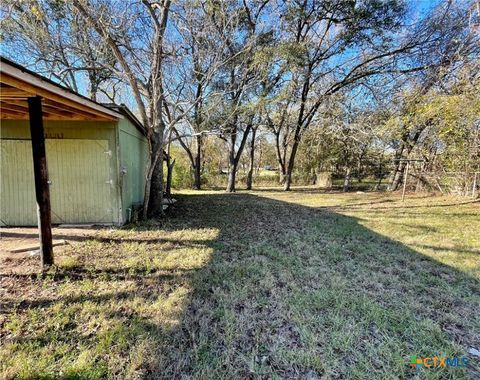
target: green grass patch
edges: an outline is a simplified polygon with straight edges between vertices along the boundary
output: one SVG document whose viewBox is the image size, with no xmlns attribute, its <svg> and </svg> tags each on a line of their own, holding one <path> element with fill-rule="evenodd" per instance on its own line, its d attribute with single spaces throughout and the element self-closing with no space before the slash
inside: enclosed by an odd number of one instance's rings
<svg viewBox="0 0 480 380">
<path fill-rule="evenodd" d="M 466 379 L 480 377 L 479 359 L 467 354 L 469 347 L 480 349 L 480 239 L 479 204 L 452 198 L 414 195 L 402 203 L 397 194 L 368 193 L 343 194 L 300 189 L 287 193 L 271 190 L 232 194 L 186 191 L 181 194 L 174 210 L 166 221 L 146 223 L 121 229 L 101 230 L 89 240 L 72 243 L 57 259 L 58 264 L 44 276 L 25 274 L 5 274 L 1 276 L 0 356 L 1 378 L 62 378 L 66 379 L 141 378 L 179 378 L 183 376 L 202 379 L 258 378 L 333 378 L 362 379 L 383 378 Z M 469 368 L 421 369 L 418 373 L 407 365 L 411 356 L 467 356 L 470 360 Z"/>
</svg>

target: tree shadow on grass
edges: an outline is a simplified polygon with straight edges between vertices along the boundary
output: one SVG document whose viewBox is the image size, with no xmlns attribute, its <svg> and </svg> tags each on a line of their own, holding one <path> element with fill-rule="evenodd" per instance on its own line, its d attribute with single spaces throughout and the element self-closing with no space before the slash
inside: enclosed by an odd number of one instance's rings
<svg viewBox="0 0 480 380">
<path fill-rule="evenodd" d="M 462 356 L 468 347 L 478 347 L 480 340 L 479 299 L 480 283 L 466 274 L 428 258 L 400 243 L 378 234 L 359 224 L 357 219 L 336 213 L 326 208 L 312 208 L 245 193 L 180 196 L 172 216 L 160 228 L 150 225 L 135 227 L 136 238 L 106 240 L 102 242 L 113 259 L 112 265 L 99 268 L 83 266 L 66 269 L 49 283 L 57 289 L 70 284 L 77 293 L 16 305 L 15 316 L 42 316 L 49 320 L 60 310 L 68 316 L 34 334 L 17 334 L 15 344 L 37 346 L 39 351 L 53 342 L 95 350 L 93 364 L 70 366 L 64 377 L 90 378 L 111 375 L 119 377 L 166 378 L 192 377 L 197 378 L 407 378 L 415 376 L 415 370 L 408 367 L 409 356 Z M 452 368 L 423 371 L 421 375 L 427 378 L 475 378 L 479 373 L 478 363 L 471 357 L 469 369 Z M 208 254 L 208 259 L 183 270 L 170 264 L 170 257 L 193 247 L 199 251 L 186 251 L 185 255 Z M 135 271 L 121 270 L 122 262 L 141 248 L 144 256 Z M 164 248 L 179 231 L 198 231 L 179 238 L 179 246 Z M 208 230 L 219 231 L 214 237 L 207 239 L 197 236 Z M 103 314 L 96 327 L 92 315 Z M 115 363 L 112 352 L 123 360 Z M 129 244 L 133 244 L 133 250 L 124 252 Z M 77 333 L 82 327 L 86 330 L 82 336 Z"/>
<path fill-rule="evenodd" d="M 212 246 L 215 252 L 208 266 L 196 272 L 193 279 L 194 291 L 182 323 L 189 333 L 182 337 L 194 336 L 196 341 L 178 346 L 177 353 L 195 359 L 189 367 L 182 367 L 187 374 L 197 374 L 203 369 L 228 376 L 247 377 L 251 374 L 292 378 L 305 377 L 361 378 L 370 375 L 385 378 L 394 373 L 400 378 L 413 375 L 407 364 L 410 355 L 463 355 L 467 347 L 477 347 L 480 341 L 480 320 L 478 315 L 480 283 L 466 274 L 431 259 L 398 242 L 378 234 L 359 224 L 356 218 L 344 216 L 324 208 L 317 209 L 247 194 L 187 196 L 176 211 L 180 218 L 189 220 L 189 224 L 220 229 L 220 235 Z M 470 372 L 452 368 L 439 377 L 478 375 L 478 365 L 472 356 Z"/>
</svg>

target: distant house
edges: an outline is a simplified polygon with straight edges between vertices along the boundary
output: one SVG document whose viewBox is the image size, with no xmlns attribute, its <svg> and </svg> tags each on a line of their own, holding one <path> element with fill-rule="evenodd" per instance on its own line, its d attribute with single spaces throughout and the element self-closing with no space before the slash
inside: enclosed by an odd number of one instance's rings
<svg viewBox="0 0 480 380">
<path fill-rule="evenodd" d="M 99 104 L 1 57 L 0 78 L 0 225 L 15 226 L 37 226 L 37 218 L 32 153 L 32 148 L 30 140 L 28 97 L 41 96 L 51 207 L 52 224 L 104 224 L 121 225 L 128 221 L 133 205 L 144 201 L 145 169 L 148 157 L 148 147 L 143 126 L 125 106 Z"/>
</svg>

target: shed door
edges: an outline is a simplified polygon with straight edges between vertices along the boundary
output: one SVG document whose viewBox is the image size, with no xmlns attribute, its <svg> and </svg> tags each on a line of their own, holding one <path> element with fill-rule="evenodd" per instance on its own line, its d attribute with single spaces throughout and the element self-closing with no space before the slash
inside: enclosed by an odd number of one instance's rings
<svg viewBox="0 0 480 380">
<path fill-rule="evenodd" d="M 37 225 L 36 205 L 34 189 L 34 180 L 31 142 L 27 140 L 8 140 L 0 139 L 0 220 L 2 225 L 11 225 L 15 226 L 24 225 Z"/>
<path fill-rule="evenodd" d="M 110 174 L 110 166 L 111 154 L 108 150 L 108 140 L 46 139 L 47 162 L 49 175 L 52 216 L 52 223 L 113 223 L 113 216 L 112 199 L 111 195 L 113 184 Z M 31 142 L 27 140 L 2 140 L 2 148 L 1 171 L 2 175 L 1 194 L 1 218 L 3 223 L 9 225 L 33 225 L 37 224 L 33 176 L 33 168 L 31 154 Z"/>
</svg>

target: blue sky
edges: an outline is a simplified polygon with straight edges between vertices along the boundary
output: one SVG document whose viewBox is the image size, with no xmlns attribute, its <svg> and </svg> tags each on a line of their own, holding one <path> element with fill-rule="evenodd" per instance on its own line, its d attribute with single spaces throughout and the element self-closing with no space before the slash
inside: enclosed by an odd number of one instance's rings
<svg viewBox="0 0 480 380">
<path fill-rule="evenodd" d="M 441 2 L 440 0 L 407 0 L 408 14 L 408 20 L 414 22 L 420 18 L 424 17 L 430 10 Z M 26 66 L 35 71 L 41 71 L 42 68 L 38 67 L 34 67 L 30 64 L 28 66 L 29 58 L 26 52 L 7 51 L 3 43 L 2 42 L 1 49 L 2 55 L 6 56 L 22 64 L 26 64 Z M 78 80 L 79 92 L 85 95 L 88 91 L 88 84 L 85 72 L 77 74 Z M 136 107 L 132 98 L 129 94 L 128 90 L 125 89 L 122 94 L 121 98 L 121 102 L 125 103 L 134 111 Z M 100 100 L 108 100 L 100 98 Z M 459 1 L 466 1 L 464 0 L 456 0 Z M 2 18 L 5 15 L 0 15 Z"/>
</svg>

